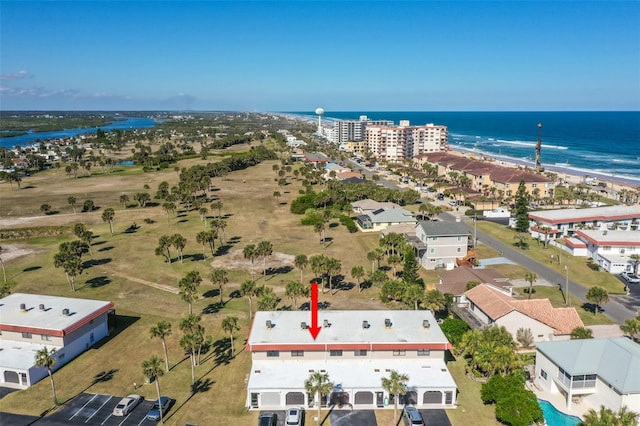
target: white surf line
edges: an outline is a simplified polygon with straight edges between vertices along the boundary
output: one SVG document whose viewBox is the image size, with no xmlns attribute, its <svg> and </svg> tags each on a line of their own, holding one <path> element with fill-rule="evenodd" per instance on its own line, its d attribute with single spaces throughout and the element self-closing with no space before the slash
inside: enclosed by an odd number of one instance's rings
<svg viewBox="0 0 640 426">
<path fill-rule="evenodd" d="M 79 409 L 75 412 L 73 416 L 68 419 L 68 420 L 72 420 L 77 415 L 94 399 L 99 395 L 97 394 L 95 394 L 92 398 Z"/>
<path fill-rule="evenodd" d="M 109 396 L 109 398 L 95 411 L 94 412 L 85 422 L 86 423 L 101 410 L 108 401 L 113 398 L 113 396 Z"/>
</svg>

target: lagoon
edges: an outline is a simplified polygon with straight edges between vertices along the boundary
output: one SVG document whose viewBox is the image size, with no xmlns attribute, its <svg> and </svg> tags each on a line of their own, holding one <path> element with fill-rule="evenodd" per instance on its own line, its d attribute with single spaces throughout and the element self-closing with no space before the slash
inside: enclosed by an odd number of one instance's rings
<svg viewBox="0 0 640 426">
<path fill-rule="evenodd" d="M 127 118 L 124 120 L 114 122 L 104 126 L 72 129 L 66 129 L 57 131 L 41 132 L 30 132 L 24 135 L 4 138 L 0 138 L 0 146 L 10 148 L 17 146 L 23 146 L 33 142 L 39 139 L 43 141 L 49 139 L 66 138 L 88 133 L 96 133 L 99 128 L 106 131 L 121 130 L 130 130 L 148 128 L 154 128 L 158 122 L 151 118 L 139 118 Z"/>
</svg>

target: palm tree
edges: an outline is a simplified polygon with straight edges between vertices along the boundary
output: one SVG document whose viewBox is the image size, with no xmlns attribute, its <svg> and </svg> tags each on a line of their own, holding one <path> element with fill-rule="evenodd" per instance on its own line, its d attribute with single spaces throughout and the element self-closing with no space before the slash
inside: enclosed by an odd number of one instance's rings
<svg viewBox="0 0 640 426">
<path fill-rule="evenodd" d="M 162 343 L 163 348 L 165 357 L 165 363 L 166 371 L 169 372 L 169 366 L 168 353 L 166 343 L 166 338 L 172 334 L 171 324 L 167 321 L 161 319 L 157 324 L 153 325 L 150 329 L 150 334 L 151 338 L 160 338 Z"/>
<path fill-rule="evenodd" d="M 164 235 L 159 238 L 158 246 L 155 251 L 155 255 L 164 255 L 167 261 L 167 263 L 171 264 L 171 258 L 170 249 L 173 243 L 171 236 Z"/>
<path fill-rule="evenodd" d="M 324 273 L 326 269 L 325 265 L 329 259 L 323 255 L 313 255 L 309 260 L 309 264 L 313 273 L 314 273 L 315 278 L 320 277 L 322 280 L 322 290 L 324 294 Z"/>
<path fill-rule="evenodd" d="M 640 255 L 638 254 L 633 254 L 628 257 L 631 259 L 633 267 L 633 270 L 634 274 L 638 274 L 638 268 L 640 264 Z"/>
<path fill-rule="evenodd" d="M 395 279 L 397 275 L 396 272 L 396 266 L 402 262 L 402 260 L 400 256 L 396 254 L 390 254 L 387 259 L 387 263 L 392 267 L 393 273 L 393 278 Z"/>
<path fill-rule="evenodd" d="M 256 253 L 258 257 L 262 257 L 264 266 L 263 269 L 264 278 L 266 282 L 267 267 L 266 266 L 267 262 L 267 258 L 272 255 L 273 251 L 273 246 L 271 242 L 267 241 L 260 241 L 256 248 Z"/>
<path fill-rule="evenodd" d="M 324 236 L 325 228 L 324 223 L 319 222 L 314 225 L 314 232 L 318 234 L 320 238 L 320 244 L 323 244 L 324 242 Z"/>
<path fill-rule="evenodd" d="M 270 311 L 275 310 L 278 303 L 278 299 L 273 289 L 269 287 L 262 286 L 260 291 L 260 295 L 257 303 L 258 305 L 258 309 L 262 311 Z"/>
<path fill-rule="evenodd" d="M 3 276 L 3 283 L 5 283 L 7 282 L 5 266 L 4 261 L 3 262 L 1 255 L 0 258 L 0 264 L 2 268 Z M 3 250 L 3 249 L 0 245 L 0 256 Z"/>
<path fill-rule="evenodd" d="M 224 285 L 228 283 L 229 280 L 227 271 L 220 269 L 215 269 L 211 272 L 210 277 L 213 285 L 218 285 L 219 289 L 220 299 L 220 303 L 223 304 L 223 295 L 222 290 Z"/>
<path fill-rule="evenodd" d="M 537 276 L 535 273 L 531 272 L 526 272 L 524 276 L 525 281 L 529 282 L 529 286 L 528 299 L 531 299 L 531 295 L 533 291 L 533 283 L 537 280 Z"/>
<path fill-rule="evenodd" d="M 183 250 L 186 245 L 187 241 L 182 235 L 178 234 L 174 234 L 171 238 L 172 243 L 178 252 L 180 263 L 183 263 Z"/>
<path fill-rule="evenodd" d="M 279 198 L 281 197 L 281 193 L 278 191 L 274 191 L 273 194 L 273 196 L 276 200 L 276 204 L 278 207 L 279 203 Z"/>
<path fill-rule="evenodd" d="M 36 352 L 35 359 L 35 363 L 36 367 L 46 368 L 51 382 L 52 391 L 53 395 L 54 403 L 57 407 L 59 405 L 56 392 L 55 383 L 53 377 L 53 369 L 56 363 L 56 359 L 55 355 L 57 349 L 53 348 L 49 351 L 46 346 Z"/>
<path fill-rule="evenodd" d="M 71 205 L 73 209 L 73 213 L 76 214 L 76 210 L 77 202 L 76 198 L 72 196 L 69 196 L 67 200 L 69 205 Z"/>
<path fill-rule="evenodd" d="M 251 322 L 252 316 L 252 298 L 258 295 L 259 291 L 254 280 L 247 280 L 242 283 L 240 290 L 242 295 L 248 297 L 249 301 L 249 319 Z"/>
<path fill-rule="evenodd" d="M 365 272 L 363 267 L 359 265 L 352 267 L 351 272 L 351 276 L 357 281 L 358 285 L 358 291 L 360 292 L 362 291 L 361 282 L 362 278 L 365 276 Z"/>
<path fill-rule="evenodd" d="M 636 318 L 626 319 L 624 324 L 620 325 L 620 329 L 627 335 L 633 339 L 634 341 L 638 341 L 638 336 L 640 336 L 640 314 Z"/>
<path fill-rule="evenodd" d="M 331 393 L 335 385 L 330 381 L 328 373 L 315 371 L 311 375 L 305 382 L 305 387 L 308 393 L 313 395 L 318 408 L 318 424 L 321 424 L 321 416 L 322 398 Z"/>
<path fill-rule="evenodd" d="M 197 293 L 197 288 L 202 281 L 202 279 L 198 271 L 193 270 L 193 271 L 188 272 L 186 276 L 182 278 L 179 282 L 179 293 L 181 297 L 184 301 L 188 303 L 189 307 L 189 314 L 192 315 L 192 303 L 198 298 Z"/>
<path fill-rule="evenodd" d="M 308 259 L 306 255 L 304 254 L 300 254 L 296 256 L 294 260 L 294 264 L 296 268 L 300 269 L 300 282 L 304 282 L 303 279 L 303 272 L 306 267 L 308 264 Z"/>
<path fill-rule="evenodd" d="M 243 254 L 244 258 L 250 260 L 251 264 L 251 274 L 252 280 L 255 280 L 254 264 L 255 260 L 258 256 L 258 253 L 255 245 L 254 244 L 250 244 L 246 246 L 245 246 L 243 250 Z"/>
<path fill-rule="evenodd" d="M 399 373 L 395 370 L 391 370 L 389 377 L 382 377 L 382 385 L 383 389 L 387 391 L 389 395 L 393 395 L 394 401 L 394 425 L 397 424 L 397 419 L 398 401 L 401 395 L 405 395 L 407 391 L 405 385 L 405 384 L 409 379 L 408 375 Z"/>
<path fill-rule="evenodd" d="M 306 291 L 306 287 L 299 281 L 290 281 L 286 286 L 285 295 L 293 300 L 293 305 L 296 310 L 298 306 L 297 302 L 297 298 L 305 295 Z"/>
<path fill-rule="evenodd" d="M 214 209 L 218 211 L 218 218 L 221 218 L 221 210 L 223 206 L 223 202 L 220 200 L 214 202 L 210 205 L 212 209 Z"/>
<path fill-rule="evenodd" d="M 163 376 L 164 372 L 162 366 L 163 360 L 154 355 L 149 359 L 142 362 L 143 373 L 146 377 L 150 379 L 154 379 L 156 385 L 156 389 L 158 398 L 158 402 L 160 402 L 161 394 L 160 390 L 159 377 Z M 160 423 L 163 423 L 163 414 L 161 409 L 160 412 Z"/>
<path fill-rule="evenodd" d="M 110 232 L 112 236 L 113 234 L 113 222 L 115 215 L 115 210 L 112 208 L 106 208 L 103 212 L 102 214 L 102 218 L 103 222 L 108 222 L 110 228 Z"/>
<path fill-rule="evenodd" d="M 126 206 L 129 201 L 129 196 L 126 194 L 121 194 L 119 198 L 119 202 L 122 204 L 123 208 L 126 208 Z"/>
<path fill-rule="evenodd" d="M 233 332 L 240 330 L 238 323 L 238 318 L 234 316 L 226 316 L 222 321 L 221 327 L 225 331 L 229 333 L 230 337 L 231 352 L 231 356 L 234 357 L 235 355 L 234 349 Z"/>
<path fill-rule="evenodd" d="M 329 291 L 332 295 L 332 280 L 334 276 L 338 275 L 341 271 L 341 260 L 334 258 L 329 258 L 326 264 L 326 272 L 328 276 L 329 284 Z"/>
</svg>

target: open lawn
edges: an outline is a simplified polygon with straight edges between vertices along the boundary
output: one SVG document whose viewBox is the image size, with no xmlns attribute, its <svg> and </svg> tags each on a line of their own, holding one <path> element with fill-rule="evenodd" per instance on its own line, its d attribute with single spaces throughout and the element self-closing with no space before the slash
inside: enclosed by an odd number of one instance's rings
<svg viewBox="0 0 640 426">
<path fill-rule="evenodd" d="M 74 179 L 55 169 L 24 179 L 22 189 L 0 183 L 2 228 L 20 228 L 32 226 L 85 224 L 94 234 L 92 253 L 84 256 L 85 270 L 77 279 L 77 292 L 71 293 L 63 271 L 52 266 L 59 243 L 76 238 L 72 234 L 2 242 L 3 247 L 18 245 L 23 251 L 21 256 L 6 261 L 8 278 L 15 284 L 12 291 L 109 300 L 115 302 L 120 328 L 118 333 L 54 373 L 60 399 L 64 401 L 83 391 L 123 395 L 133 392 L 133 382 L 144 383 L 141 364 L 152 355 L 163 356 L 161 342 L 149 338 L 149 327 L 162 319 L 172 322 L 173 334 L 167 339 L 172 370 L 159 379 L 163 393 L 177 400 L 167 424 L 197 423 L 210 425 L 253 424 L 258 414 L 245 410 L 246 382 L 250 367 L 250 357 L 243 349 L 250 328 L 247 299 L 236 296 L 241 282 L 251 278 L 249 262 L 237 266 L 238 254 L 247 244 L 267 240 L 272 242 L 274 253 L 315 255 L 322 254 L 340 259 L 343 265 L 340 280 L 350 284 L 349 270 L 355 265 L 370 267 L 365 255 L 379 244 L 375 234 L 349 233 L 337 221 L 326 229 L 327 244 L 322 245 L 311 227 L 301 226 L 299 217 L 289 213 L 289 204 L 298 194 L 301 184 L 291 177 L 287 186 L 280 188 L 274 180 L 273 160 L 248 169 L 231 173 L 225 179 L 215 178 L 209 197 L 223 201 L 222 215 L 227 221 L 224 246 L 216 245 L 216 264 L 229 265 L 229 283 L 223 288 L 223 302 L 208 278 L 213 260 L 209 252 L 206 259 L 202 259 L 202 246 L 196 243 L 195 235 L 206 228 L 198 213 L 179 210 L 177 215 L 167 216 L 160 206 L 124 208 L 118 201 L 121 193 L 149 192 L 152 197 L 161 181 L 177 184 L 178 174 L 172 170 L 144 174 L 136 167 L 110 175 L 95 173 L 90 177 Z M 179 280 L 190 270 L 198 270 L 203 278 L 193 312 L 202 313 L 204 326 L 214 343 L 212 350 L 202 355 L 202 365 L 195 368 L 200 385 L 192 391 L 188 358 L 180 347 L 179 319 L 187 313 L 187 305 L 175 292 Z M 0 400 L 0 411 L 39 415 L 53 407 L 49 380 L 43 380 L 28 390 L 15 392 Z M 320 295 L 320 301 L 328 302 L 331 309 L 387 309 L 378 299 L 377 289 L 366 289 L 361 293 L 354 288 Z M 263 263 L 259 259 L 255 264 L 257 282 L 274 288 L 281 299 L 279 307 L 291 306 L 291 300 L 284 297 L 284 284 L 300 278 L 300 271 L 268 258 L 266 280 L 262 277 Z M 160 236 L 177 233 L 187 238 L 184 262 L 180 263 L 173 249 L 171 265 L 154 254 Z M 238 316 L 241 330 L 235 333 L 236 358 L 230 359 L 228 353 L 228 337 L 220 328 L 221 320 L 228 315 Z M 84 199 L 93 199 L 100 209 L 90 213 L 73 213 L 66 199 L 74 195 L 80 205 Z M 102 222 L 101 215 L 105 207 L 115 208 L 114 236 L 110 234 L 108 224 Z M 27 219 L 21 217 L 40 215 L 39 205 L 49 202 L 60 214 Z M 147 398 L 154 398 L 155 386 L 145 385 L 137 391 Z M 308 268 L 304 273 L 304 280 L 309 282 L 313 275 Z M 134 222 L 140 227 L 132 232 L 125 232 Z M 205 162 L 192 159 L 179 166 Z M 283 193 L 277 205 L 274 190 Z M 208 219 L 219 214 L 209 209 Z"/>
</svg>

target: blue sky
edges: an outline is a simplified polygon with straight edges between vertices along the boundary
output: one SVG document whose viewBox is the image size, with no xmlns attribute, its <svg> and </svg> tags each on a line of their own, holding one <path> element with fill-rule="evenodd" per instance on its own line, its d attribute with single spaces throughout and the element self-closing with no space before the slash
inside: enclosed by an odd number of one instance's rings
<svg viewBox="0 0 640 426">
<path fill-rule="evenodd" d="M 249 1 L 151 2 L 119 1 L 108 2 L 2 1 L 0 7 L 0 110 L 176 110 L 310 111 L 320 106 L 326 110 L 473 111 L 566 110 L 640 110 L 640 1 L 442 2 Z"/>
</svg>

